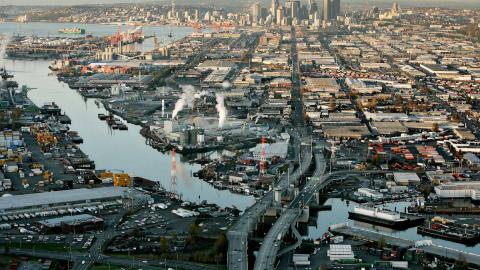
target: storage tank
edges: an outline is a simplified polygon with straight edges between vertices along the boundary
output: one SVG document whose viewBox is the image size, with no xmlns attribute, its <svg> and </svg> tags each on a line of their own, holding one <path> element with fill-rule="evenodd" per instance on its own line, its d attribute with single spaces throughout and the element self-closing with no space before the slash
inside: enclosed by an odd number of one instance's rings
<svg viewBox="0 0 480 270">
<path fill-rule="evenodd" d="M 188 131 L 188 144 L 192 145 L 196 145 L 197 143 L 197 129 L 191 129 L 189 130 Z"/>
<path fill-rule="evenodd" d="M 184 130 L 180 133 L 179 143 L 182 145 L 187 145 L 188 143 L 188 132 Z"/>
<path fill-rule="evenodd" d="M 205 142 L 205 134 L 204 129 L 198 129 L 197 132 L 197 144 L 199 145 L 203 145 Z"/>
</svg>

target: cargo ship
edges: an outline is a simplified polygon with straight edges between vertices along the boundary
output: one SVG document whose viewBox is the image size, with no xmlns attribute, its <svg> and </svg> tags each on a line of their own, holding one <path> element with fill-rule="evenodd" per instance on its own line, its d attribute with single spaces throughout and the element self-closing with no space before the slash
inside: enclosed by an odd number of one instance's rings
<svg viewBox="0 0 480 270">
<path fill-rule="evenodd" d="M 462 225 L 458 224 L 453 221 L 436 217 L 422 226 L 417 227 L 417 233 L 423 235 L 446 240 L 450 241 L 464 244 L 469 246 L 473 246 L 480 242 L 480 231 L 466 225 Z"/>
<path fill-rule="evenodd" d="M 353 211 L 349 211 L 349 218 L 355 220 L 366 222 L 372 224 L 394 229 L 405 229 L 419 225 L 424 222 L 424 218 L 420 217 L 408 216 L 402 216 L 400 213 L 388 210 L 380 209 L 373 206 L 360 205 L 355 207 Z"/>
<path fill-rule="evenodd" d="M 58 32 L 64 34 L 85 34 L 85 29 L 80 28 L 76 28 L 76 27 L 74 28 L 67 28 L 59 29 Z"/>
</svg>

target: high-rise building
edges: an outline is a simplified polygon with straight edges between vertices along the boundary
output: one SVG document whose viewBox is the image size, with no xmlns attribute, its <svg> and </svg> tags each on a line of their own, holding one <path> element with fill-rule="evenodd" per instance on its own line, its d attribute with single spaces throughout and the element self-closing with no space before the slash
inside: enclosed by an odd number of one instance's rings
<svg viewBox="0 0 480 270">
<path fill-rule="evenodd" d="M 309 0 L 308 8 L 309 10 L 309 15 L 314 15 L 318 10 L 318 6 L 316 0 Z"/>
<path fill-rule="evenodd" d="M 326 21 L 331 20 L 335 20 L 340 14 L 341 7 L 340 4 L 340 0 L 324 0 L 323 5 L 323 19 Z"/>
<path fill-rule="evenodd" d="M 285 16 L 287 17 L 291 17 L 292 13 L 293 0 L 286 0 L 285 5 Z"/>
<path fill-rule="evenodd" d="M 398 13 L 399 11 L 399 6 L 397 2 L 394 2 L 392 6 L 392 8 L 391 12 L 394 13 Z"/>
<path fill-rule="evenodd" d="M 260 19 L 261 11 L 261 7 L 259 2 L 252 4 L 251 9 L 252 18 L 252 22 L 258 22 Z"/>
<path fill-rule="evenodd" d="M 298 0 L 294 0 L 296 1 L 291 1 L 291 16 L 292 20 L 297 19 L 297 20 L 301 17 L 299 16 L 300 10 L 300 1 Z"/>
<path fill-rule="evenodd" d="M 330 0 L 324 0 L 323 5 L 323 18 L 325 21 L 330 20 L 331 16 L 331 9 Z"/>
<path fill-rule="evenodd" d="M 332 10 L 332 18 L 330 19 L 336 20 L 339 15 L 340 17 L 340 12 L 341 8 L 340 4 L 340 0 L 331 0 L 332 2 L 331 6 Z"/>
<path fill-rule="evenodd" d="M 271 8 L 270 12 L 272 13 L 270 13 L 275 19 L 277 12 L 277 10 L 279 6 L 279 4 L 278 0 L 272 0 L 271 4 Z"/>
<path fill-rule="evenodd" d="M 283 7 L 282 8 L 281 6 L 277 8 L 276 17 L 275 16 L 276 20 L 276 23 L 279 25 L 281 25 L 283 21 L 284 18 L 283 17 L 284 12 Z"/>
</svg>

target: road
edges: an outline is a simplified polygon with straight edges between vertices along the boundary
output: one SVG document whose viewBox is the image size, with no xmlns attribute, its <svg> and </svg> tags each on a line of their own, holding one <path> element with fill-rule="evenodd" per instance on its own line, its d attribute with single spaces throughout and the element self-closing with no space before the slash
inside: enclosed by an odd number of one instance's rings
<svg viewBox="0 0 480 270">
<path fill-rule="evenodd" d="M 300 216 L 304 205 L 308 205 L 315 195 L 318 189 L 319 179 L 324 180 L 324 175 L 326 164 L 322 153 L 320 152 L 315 154 L 316 169 L 313 175 L 294 200 L 290 203 L 288 207 L 277 220 L 265 237 L 260 248 L 255 264 L 254 269 L 274 269 L 274 266 L 279 249 L 283 238 L 290 228 Z M 301 175 L 305 174 L 306 170 L 299 169 L 297 174 Z M 310 162 L 312 160 L 310 154 Z M 310 166 L 304 166 L 308 168 Z"/>
<path fill-rule="evenodd" d="M 295 110 L 291 120 L 296 129 L 290 132 L 296 146 L 294 149 L 300 149 L 300 151 L 295 151 L 295 156 L 294 160 L 300 160 L 300 165 L 289 177 L 285 176 L 281 177 L 276 187 L 284 189 L 288 186 L 289 182 L 295 183 L 299 180 L 301 176 L 305 174 L 309 167 L 312 159 L 310 143 L 303 139 L 306 133 L 305 126 L 305 119 L 303 109 L 303 104 L 300 92 L 301 83 L 297 55 L 295 30 L 292 28 L 292 44 L 291 48 L 292 70 L 292 98 L 294 102 L 294 106 Z M 227 237 L 229 244 L 227 259 L 228 269 L 233 269 L 248 270 L 248 235 L 251 229 L 255 227 L 259 218 L 261 217 L 268 207 L 272 205 L 273 199 L 273 191 L 269 191 L 243 214 L 236 223 L 227 233 Z"/>
<path fill-rule="evenodd" d="M 248 234 L 256 225 L 261 216 L 265 213 L 266 209 L 272 205 L 274 197 L 273 191 L 269 191 L 262 198 L 257 200 L 256 203 L 246 210 L 243 214 L 227 233 L 227 237 L 229 245 L 227 258 L 228 269 L 237 269 L 248 270 Z M 305 173 L 308 168 L 310 163 L 307 160 L 311 160 L 310 145 L 306 145 L 298 138 L 296 133 L 292 131 L 292 138 L 297 148 L 302 149 L 298 153 L 302 158 L 302 165 L 289 176 L 283 175 L 277 183 L 276 187 L 284 189 L 288 186 L 289 182 L 297 182 L 300 177 Z"/>
<path fill-rule="evenodd" d="M 315 195 L 316 191 L 317 179 L 322 179 L 326 167 L 326 163 L 322 151 L 315 154 L 315 171 L 313 175 L 297 196 L 293 200 L 268 232 L 263 241 L 259 251 L 255 262 L 254 269 L 273 269 L 276 259 L 283 237 L 288 231 L 290 227 L 300 216 L 302 212 L 303 205 L 308 204 Z M 305 127 L 305 122 L 303 106 L 303 100 L 300 92 L 301 82 L 298 61 L 298 53 L 297 51 L 295 30 L 292 26 L 291 37 L 291 50 L 292 72 L 292 96 L 295 108 L 295 112 L 292 118 L 301 135 L 303 157 L 301 161 L 300 166 L 294 173 L 294 179 L 299 178 L 305 174 L 310 166 L 313 156 L 311 143 L 307 141 L 311 137 L 308 137 Z M 318 148 L 323 149 L 323 147 Z"/>
</svg>

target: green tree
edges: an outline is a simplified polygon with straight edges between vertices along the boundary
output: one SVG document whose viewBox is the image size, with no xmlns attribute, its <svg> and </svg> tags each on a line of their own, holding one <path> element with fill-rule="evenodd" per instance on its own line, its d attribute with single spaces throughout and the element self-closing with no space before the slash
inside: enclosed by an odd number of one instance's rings
<svg viewBox="0 0 480 270">
<path fill-rule="evenodd" d="M 378 248 L 383 249 L 386 245 L 386 241 L 384 237 L 382 235 L 378 241 Z"/>
<path fill-rule="evenodd" d="M 423 196 L 425 199 L 426 201 L 428 197 L 431 193 L 433 189 L 432 185 L 430 184 L 426 184 L 424 185 L 420 188 Z"/>
<path fill-rule="evenodd" d="M 226 234 L 221 233 L 216 240 L 213 246 L 212 250 L 214 254 L 216 254 L 223 253 L 224 249 L 225 251 L 227 247 L 227 241 L 225 235 Z"/>
<path fill-rule="evenodd" d="M 172 240 L 175 241 L 178 239 L 178 236 L 176 231 L 172 231 L 174 232 L 171 232 L 170 237 L 171 235 Z"/>
<path fill-rule="evenodd" d="M 189 232 L 187 238 L 187 243 L 191 244 L 195 244 L 196 243 L 196 239 L 199 233 L 199 231 L 200 229 L 198 225 L 194 224 L 193 223 L 190 227 Z"/>
<path fill-rule="evenodd" d="M 164 237 L 162 237 L 164 236 L 160 237 L 160 251 L 163 253 L 161 254 L 166 254 L 169 250 L 168 244 L 168 240 Z"/>
</svg>

